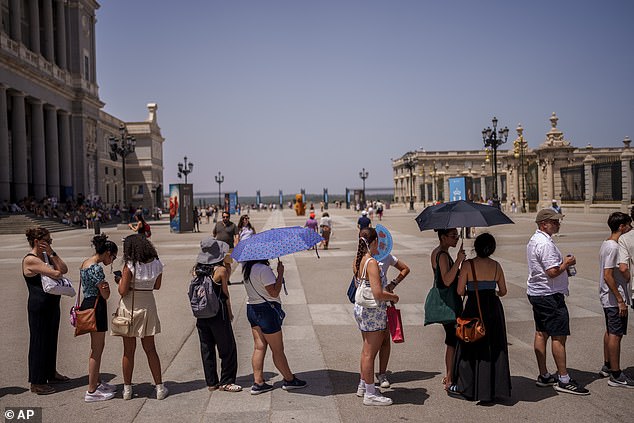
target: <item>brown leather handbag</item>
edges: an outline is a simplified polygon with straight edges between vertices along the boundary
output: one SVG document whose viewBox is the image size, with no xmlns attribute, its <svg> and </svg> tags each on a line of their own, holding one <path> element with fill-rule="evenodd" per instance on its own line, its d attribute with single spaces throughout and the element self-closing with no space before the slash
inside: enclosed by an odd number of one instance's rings
<svg viewBox="0 0 634 423">
<path fill-rule="evenodd" d="M 79 298 L 80 300 L 82 286 L 80 277 L 79 291 L 74 309 L 74 314 L 76 319 L 75 324 L 75 330 L 74 337 L 88 333 L 97 331 L 96 316 L 96 309 L 100 296 L 99 292 L 96 298 L 93 308 L 83 310 L 79 310 Z"/>
<path fill-rule="evenodd" d="M 475 342 L 483 338 L 486 334 L 485 326 L 483 322 L 478 289 L 478 283 L 472 259 L 469 261 L 473 275 L 478 309 L 479 314 L 479 318 L 476 317 L 472 318 L 465 318 L 459 317 L 457 318 L 456 335 L 459 339 L 466 343 Z"/>
</svg>

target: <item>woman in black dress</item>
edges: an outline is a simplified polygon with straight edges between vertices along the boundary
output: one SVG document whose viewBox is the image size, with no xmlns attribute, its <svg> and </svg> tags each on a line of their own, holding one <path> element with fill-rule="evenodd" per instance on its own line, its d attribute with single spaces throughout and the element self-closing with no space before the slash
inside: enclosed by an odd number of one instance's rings
<svg viewBox="0 0 634 423">
<path fill-rule="evenodd" d="M 506 295 L 507 291 L 503 269 L 498 262 L 490 258 L 496 248 L 495 238 L 490 233 L 484 233 L 475 238 L 474 247 L 477 257 L 464 262 L 459 278 L 457 290 L 459 295 L 468 295 L 462 318 L 478 317 L 479 314 L 474 282 L 476 280 L 482 317 L 486 332 L 485 338 L 470 344 L 459 340 L 456 352 L 452 385 L 448 392 L 460 394 L 466 399 L 486 403 L 499 399 L 511 397 L 511 385 L 504 311 L 499 297 Z"/>
<path fill-rule="evenodd" d="M 60 316 L 60 296 L 45 293 L 42 287 L 41 274 L 53 278 L 59 278 L 68 272 L 68 267 L 60 257 L 51 249 L 52 239 L 48 230 L 41 227 L 27 229 L 26 234 L 31 250 L 24 258 L 22 262 L 22 271 L 29 293 L 27 305 L 30 336 L 28 360 L 29 366 L 29 379 L 31 392 L 40 395 L 52 394 L 56 390 L 49 384 L 67 382 L 69 378 L 60 374 L 56 370 L 57 345 Z M 51 265 L 45 263 L 45 253 Z"/>
</svg>

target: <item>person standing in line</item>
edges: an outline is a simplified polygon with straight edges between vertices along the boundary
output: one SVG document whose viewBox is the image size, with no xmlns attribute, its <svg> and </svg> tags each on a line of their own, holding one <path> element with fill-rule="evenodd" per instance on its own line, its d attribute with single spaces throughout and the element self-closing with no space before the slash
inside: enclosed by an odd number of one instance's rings
<svg viewBox="0 0 634 423">
<path fill-rule="evenodd" d="M 274 364 L 283 378 L 282 389 L 287 391 L 307 387 L 307 382 L 299 379 L 290 369 L 284 349 L 282 325 L 285 314 L 282 309 L 279 295 L 282 289 L 284 277 L 284 264 L 278 260 L 276 277 L 267 260 L 254 260 L 241 263 L 244 281 L 244 285 L 247 295 L 247 318 L 251 327 L 254 343 L 252 362 L 254 381 L 250 391 L 250 395 L 257 395 L 272 390 L 273 386 L 265 382 L 263 368 L 267 349 L 270 347 Z"/>
<path fill-rule="evenodd" d="M 411 271 L 407 264 L 390 253 L 386 258 L 378 262 L 382 286 L 385 286 L 386 291 L 393 293 L 395 288 L 400 284 Z M 384 331 L 384 338 L 379 351 L 379 372 L 377 375 L 379 386 L 383 388 L 388 388 L 391 386 L 389 381 L 387 368 L 391 351 L 391 334 L 387 327 Z M 388 283 L 387 278 L 388 271 L 390 266 L 394 267 L 400 272 L 393 280 Z"/>
<path fill-rule="evenodd" d="M 67 376 L 62 375 L 56 371 L 57 353 L 57 346 L 60 316 L 60 296 L 47 293 L 42 288 L 42 275 L 56 279 L 61 277 L 69 271 L 67 265 L 51 247 L 53 241 L 48 229 L 41 227 L 26 229 L 26 238 L 32 250 L 22 259 L 22 273 L 28 289 L 28 300 L 27 304 L 29 332 L 30 333 L 28 359 L 30 391 L 38 395 L 47 395 L 55 392 L 54 388 L 49 384 L 64 383 L 70 380 Z M 45 262 L 49 259 L 50 265 Z"/>
<path fill-rule="evenodd" d="M 239 242 L 247 239 L 254 235 L 257 232 L 250 222 L 250 218 L 249 215 L 244 215 L 240 217 L 237 229 L 238 229 L 238 236 Z"/>
<path fill-rule="evenodd" d="M 565 300 L 565 296 L 569 295 L 569 269 L 576 264 L 576 259 L 572 254 L 564 257 L 552 239 L 553 235 L 559 232 L 560 226 L 560 221 L 564 216 L 551 209 L 543 209 L 538 212 L 535 221 L 538 228 L 529 241 L 526 248 L 528 268 L 527 291 L 528 299 L 532 306 L 536 330 L 534 340 L 534 346 L 539 372 L 536 385 L 540 387 L 554 386 L 556 391 L 578 395 L 589 395 L 589 391 L 569 376 L 566 364 L 566 344 L 567 338 L 570 334 L 569 315 Z M 552 353 L 557 369 L 557 375 L 549 374 L 546 364 L 546 350 L 548 338 L 552 339 Z"/>
<path fill-rule="evenodd" d="M 116 391 L 116 386 L 101 381 L 100 369 L 101 359 L 105 344 L 105 334 L 108 329 L 108 318 L 107 301 L 110 295 L 110 287 L 101 264 L 106 265 L 111 265 L 117 257 L 118 249 L 117 245 L 108 239 L 104 233 L 93 237 L 92 242 L 96 253 L 82 263 L 80 269 L 80 281 L 84 297 L 79 310 L 87 310 L 95 307 L 95 312 L 97 331 L 90 333 L 91 350 L 89 360 L 88 389 L 84 397 L 86 402 L 104 401 L 113 398 Z"/>
<path fill-rule="evenodd" d="M 628 293 L 628 285 L 629 279 L 618 271 L 619 253 L 619 246 L 618 242 L 621 236 L 631 231 L 632 218 L 625 213 L 615 212 L 609 216 L 607 223 L 611 231 L 610 237 L 601 244 L 600 255 L 599 295 L 605 316 L 606 330 L 603 338 L 604 350 L 604 363 L 599 373 L 601 377 L 609 377 L 608 386 L 634 388 L 634 381 L 621 370 L 620 361 L 621 342 L 623 336 L 627 334 L 628 306 L 631 302 Z"/>
<path fill-rule="evenodd" d="M 486 330 L 485 338 L 477 342 L 467 342 L 459 341 L 456 350 L 452 384 L 448 390 L 450 394 L 459 394 L 466 399 L 483 403 L 490 403 L 496 400 L 511 398 L 511 382 L 506 327 L 504 311 L 499 297 L 505 296 L 507 291 L 504 273 L 499 263 L 490 257 L 496 250 L 496 241 L 492 234 L 484 233 L 475 238 L 474 245 L 476 257 L 464 262 L 458 280 L 457 291 L 460 296 L 468 295 L 462 318 L 479 318 L 481 309 L 483 323 Z"/>
<path fill-rule="evenodd" d="M 362 289 L 362 284 L 370 287 L 374 304 L 359 303 L 359 297 L 356 298 L 354 309 L 354 316 L 363 338 L 363 344 L 360 361 L 360 379 L 357 389 L 357 396 L 363 397 L 363 404 L 370 406 L 388 406 L 393 403 L 392 399 L 384 396 L 376 389 L 374 381 L 374 371 L 376 357 L 384 340 L 387 326 L 387 301 L 391 301 L 396 304 L 399 299 L 398 295 L 388 292 L 382 284 L 378 263 L 372 256 L 378 254 L 378 238 L 376 230 L 372 228 L 365 228 L 360 231 L 356 257 L 352 264 L 352 270 L 359 285 L 357 290 Z"/>
<path fill-rule="evenodd" d="M 222 262 L 229 249 L 227 244 L 211 237 L 201 240 L 201 250 L 197 258 L 197 262 L 193 270 L 193 276 L 203 278 L 210 278 L 212 288 L 220 303 L 220 309 L 215 316 L 206 318 L 198 318 L 196 324 L 200 342 L 202 360 L 206 383 L 209 391 L 217 390 L 229 392 L 240 392 L 243 388 L 235 383 L 237 372 L 237 349 L 232 326 L 233 317 L 228 286 L 228 274 Z M 216 358 L 216 348 L 221 361 L 221 378 L 218 378 Z"/>
<path fill-rule="evenodd" d="M 231 221 L 229 212 L 223 210 L 222 215 L 222 221 L 217 223 L 216 224 L 212 232 L 212 236 L 218 240 L 227 243 L 229 246 L 229 251 L 224 260 L 224 264 L 227 269 L 230 278 L 231 275 L 231 268 L 233 260 L 232 261 L 231 254 L 233 249 L 239 240 L 239 234 L 237 226 Z"/>
<path fill-rule="evenodd" d="M 132 378 L 134 366 L 136 345 L 136 338 L 141 338 L 141 344 L 146 355 L 152 376 L 155 384 L 156 398 L 162 400 L 168 396 L 168 390 L 162 382 L 161 363 L 155 345 L 154 336 L 161 332 L 161 327 L 153 291 L 161 289 L 163 266 L 153 245 L 147 238 L 139 234 L 135 234 L 124 238 L 124 265 L 117 292 L 122 296 L 118 307 L 124 316 L 132 316 L 133 323 L 128 336 L 123 336 L 123 350 L 122 367 L 124 380 L 123 399 L 128 400 L 132 399 Z"/>
<path fill-rule="evenodd" d="M 319 225 L 320 229 L 320 233 L 324 239 L 321 243 L 325 251 L 329 248 L 329 243 L 332 232 L 332 221 L 330 217 L 328 212 L 324 212 L 320 220 Z"/>
<path fill-rule="evenodd" d="M 449 253 L 449 248 L 456 248 L 460 236 L 456 228 L 449 228 L 436 230 L 439 240 L 439 244 L 432 252 L 430 257 L 433 273 L 434 271 L 434 286 L 445 287 L 451 291 L 456 309 L 453 310 L 458 317 L 462 312 L 462 301 L 457 292 L 457 285 L 460 268 L 466 256 L 462 243 L 459 247 L 455 263 Z M 455 351 L 458 341 L 456 334 L 456 326 L 455 322 L 443 324 L 445 332 L 445 361 L 446 373 L 442 380 L 445 391 L 450 388 L 453 377 L 453 367 Z"/>
<path fill-rule="evenodd" d="M 623 276 L 629 283 L 629 294 L 631 301 L 632 308 L 634 308 L 634 296 L 632 290 L 634 286 L 634 273 L 632 270 L 634 267 L 634 231 L 629 231 L 621 236 L 618 241 L 619 245 L 619 254 L 618 256 L 619 270 Z M 634 206 L 632 206 L 630 212 L 630 217 L 634 220 Z"/>
<path fill-rule="evenodd" d="M 358 220 L 357 225 L 357 226 L 360 231 L 366 228 L 372 227 L 371 226 L 371 219 L 367 217 L 367 211 L 363 210 L 361 213 L 361 215 Z"/>
<path fill-rule="evenodd" d="M 195 206 L 192 213 L 193 221 L 193 232 L 200 232 L 199 224 L 200 222 L 200 216 L 199 211 L 197 206 Z"/>
<path fill-rule="evenodd" d="M 308 228 L 315 232 L 318 232 L 318 227 L 319 225 L 315 218 L 315 214 L 316 213 L 312 212 L 309 214 L 309 218 L 306 221 L 304 227 Z"/>
</svg>

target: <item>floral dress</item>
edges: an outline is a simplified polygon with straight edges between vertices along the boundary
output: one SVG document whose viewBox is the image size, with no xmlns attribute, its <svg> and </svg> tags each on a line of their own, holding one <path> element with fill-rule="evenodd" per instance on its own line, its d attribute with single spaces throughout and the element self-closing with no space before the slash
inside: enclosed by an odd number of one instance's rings
<svg viewBox="0 0 634 423">
<path fill-rule="evenodd" d="M 356 303 L 354 306 L 354 316 L 359 328 L 363 332 L 367 332 L 382 331 L 386 329 L 387 325 L 387 302 L 377 300 L 378 306 L 376 307 L 364 307 Z M 361 277 L 358 282 L 361 283 L 369 283 L 366 272 L 369 261 L 374 259 L 371 258 L 366 261 Z M 382 289 L 386 286 L 382 280 Z"/>
</svg>

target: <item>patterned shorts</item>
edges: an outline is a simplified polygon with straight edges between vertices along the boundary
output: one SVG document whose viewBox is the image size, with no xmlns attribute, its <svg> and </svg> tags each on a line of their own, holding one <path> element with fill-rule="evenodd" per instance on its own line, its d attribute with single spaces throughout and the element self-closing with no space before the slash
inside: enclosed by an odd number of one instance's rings
<svg viewBox="0 0 634 423">
<path fill-rule="evenodd" d="M 368 308 L 355 304 L 354 307 L 354 316 L 359 328 L 363 332 L 367 332 L 382 331 L 386 329 L 387 325 L 387 321 L 386 304 L 385 303 L 375 308 Z"/>
</svg>

